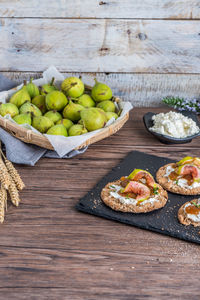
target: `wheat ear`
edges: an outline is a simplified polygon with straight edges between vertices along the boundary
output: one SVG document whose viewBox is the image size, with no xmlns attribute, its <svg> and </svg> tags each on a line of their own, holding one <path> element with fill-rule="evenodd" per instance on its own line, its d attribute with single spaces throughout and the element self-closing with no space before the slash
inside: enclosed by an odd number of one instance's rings
<svg viewBox="0 0 200 300">
<path fill-rule="evenodd" d="M 15 168 L 13 164 L 8 160 L 1 149 L 0 147 L 0 151 L 4 159 L 5 165 L 9 174 L 16 185 L 16 186 L 18 190 L 22 190 L 25 186 L 25 185 L 20 176 L 18 172 Z"/>
<path fill-rule="evenodd" d="M 4 189 L 7 189 L 10 195 L 11 202 L 16 206 L 18 206 L 20 201 L 18 189 L 20 190 L 24 188 L 25 185 L 24 184 L 19 174 L 15 168 L 14 167 L 12 163 L 8 160 L 7 159 L 1 149 L 1 145 L 0 147 L 0 180 Z M 5 165 L 3 159 L 4 157 L 5 163 Z M 7 201 L 6 203 L 6 208 L 7 206 Z M 7 198 L 7 194 L 6 192 L 6 196 Z"/>
<path fill-rule="evenodd" d="M 0 223 L 3 223 L 4 221 L 5 214 L 5 210 L 7 207 L 7 192 L 5 188 L 1 187 L 0 194 Z"/>
<path fill-rule="evenodd" d="M 4 158 L 5 162 L 5 164 L 9 173 L 15 184 L 18 190 L 22 190 L 25 186 L 25 185 L 20 176 L 18 172 L 15 168 L 13 164 L 6 158 Z"/>
<path fill-rule="evenodd" d="M 18 206 L 20 201 L 19 194 L 15 184 L 13 180 L 11 180 L 11 183 L 8 189 L 10 195 L 11 201 L 14 204 L 12 205 Z"/>
<path fill-rule="evenodd" d="M 7 169 L 4 163 L 1 154 L 0 157 L 0 180 L 2 184 L 3 187 L 8 190 L 9 186 L 11 182 L 11 180 L 9 179 L 11 179 Z"/>
</svg>

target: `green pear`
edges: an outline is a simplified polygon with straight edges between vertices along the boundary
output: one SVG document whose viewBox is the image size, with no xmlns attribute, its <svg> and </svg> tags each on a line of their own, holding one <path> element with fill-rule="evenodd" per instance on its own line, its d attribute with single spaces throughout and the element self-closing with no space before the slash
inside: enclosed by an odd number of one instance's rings
<svg viewBox="0 0 200 300">
<path fill-rule="evenodd" d="M 115 105 L 112 101 L 108 100 L 104 100 L 106 101 L 102 101 L 97 104 L 97 107 L 102 109 L 106 112 L 115 112 Z"/>
<path fill-rule="evenodd" d="M 27 90 L 26 86 L 25 84 L 22 88 L 12 95 L 9 101 L 10 103 L 14 104 L 18 107 L 19 107 L 24 104 L 24 103 L 28 101 L 31 102 L 31 98 Z"/>
<path fill-rule="evenodd" d="M 46 84 L 42 85 L 41 90 L 41 95 L 45 95 L 53 91 L 54 91 L 58 90 L 56 86 L 53 84 L 55 79 L 54 76 L 49 84 Z"/>
<path fill-rule="evenodd" d="M 46 117 L 42 116 L 38 116 L 33 118 L 32 126 L 36 129 L 42 133 L 46 133 L 50 127 L 52 127 L 54 125 L 53 121 Z"/>
<path fill-rule="evenodd" d="M 37 116 L 41 116 L 42 114 L 39 108 L 32 103 L 28 102 L 25 103 L 21 106 L 19 110 L 20 114 L 30 113 L 31 115 L 35 117 Z"/>
<path fill-rule="evenodd" d="M 110 87 L 105 84 L 97 82 L 96 78 L 95 80 L 95 84 L 92 89 L 91 94 L 92 98 L 97 102 L 105 101 L 106 100 L 110 100 L 112 97 L 112 89 L 111 91 Z"/>
<path fill-rule="evenodd" d="M 48 110 L 55 110 L 59 111 L 61 110 L 67 105 L 68 101 L 66 97 L 62 92 L 58 91 L 54 91 L 48 94 L 47 94 L 45 102 Z"/>
<path fill-rule="evenodd" d="M 15 104 L 9 103 L 4 103 L 0 105 L 0 115 L 4 117 L 5 115 L 9 114 L 12 118 L 19 114 L 19 112 L 18 108 Z"/>
<path fill-rule="evenodd" d="M 20 114 L 18 115 L 13 118 L 16 123 L 21 124 L 27 124 L 31 125 L 31 123 L 32 123 L 30 114 Z"/>
<path fill-rule="evenodd" d="M 81 117 L 80 116 L 80 112 L 85 108 L 82 105 L 76 104 L 71 101 L 70 102 L 64 109 L 63 112 L 63 117 L 69 119 L 74 122 L 78 121 Z"/>
<path fill-rule="evenodd" d="M 78 124 L 76 124 L 71 127 L 70 128 L 68 132 L 69 132 L 69 136 L 76 136 L 81 135 L 88 132 L 86 128 L 82 125 Z"/>
<path fill-rule="evenodd" d="M 68 96 L 70 97 L 77 98 L 81 96 L 84 92 L 84 85 L 81 79 L 80 79 L 76 77 L 71 77 L 67 78 L 62 82 L 61 87 L 62 91 Z"/>
<path fill-rule="evenodd" d="M 60 120 L 62 119 L 62 115 L 58 112 L 55 110 L 51 110 L 53 111 L 48 111 L 47 114 L 46 112 L 44 116 L 49 118 L 50 119 L 55 123 Z"/>
<path fill-rule="evenodd" d="M 95 105 L 95 103 L 93 99 L 87 94 L 84 94 L 78 98 L 77 104 L 79 104 L 87 108 L 90 107 L 94 107 Z"/>
<path fill-rule="evenodd" d="M 56 125 L 55 125 L 50 128 L 47 132 L 46 134 L 53 135 L 59 135 L 67 137 L 68 135 L 67 131 L 64 125 L 60 124 Z"/>
<path fill-rule="evenodd" d="M 40 94 L 39 89 L 34 83 L 32 83 L 33 78 L 31 78 L 30 81 L 26 86 L 28 92 L 32 100 L 35 96 L 38 96 Z"/>
<path fill-rule="evenodd" d="M 116 120 L 118 117 L 118 115 L 116 113 L 112 112 L 106 112 L 107 120 L 110 120 L 113 116 Z"/>
<path fill-rule="evenodd" d="M 104 112 L 97 108 L 93 108 L 92 106 L 92 108 L 88 108 L 81 111 L 81 118 L 83 121 L 85 126 L 88 131 L 93 131 L 101 128 L 105 126 L 107 119 L 107 118 Z"/>
<path fill-rule="evenodd" d="M 44 95 L 37 95 L 39 96 L 35 96 L 32 100 L 32 103 L 38 107 L 43 114 L 47 111 L 45 100 L 46 96 Z"/>
<path fill-rule="evenodd" d="M 102 116 L 103 119 L 104 117 L 104 122 L 107 123 L 107 119 L 106 112 L 100 108 L 96 107 L 97 111 L 98 110 Z"/>
<path fill-rule="evenodd" d="M 75 124 L 70 120 L 68 119 L 62 119 L 56 122 L 57 125 L 60 124 L 64 125 L 67 130 L 73 125 Z"/>
</svg>

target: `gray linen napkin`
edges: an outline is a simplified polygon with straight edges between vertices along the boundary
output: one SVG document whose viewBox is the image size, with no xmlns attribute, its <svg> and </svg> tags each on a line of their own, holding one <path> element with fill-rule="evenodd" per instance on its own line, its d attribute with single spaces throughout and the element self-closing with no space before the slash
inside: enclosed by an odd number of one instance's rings
<svg viewBox="0 0 200 300">
<path fill-rule="evenodd" d="M 11 161 L 18 164 L 23 164 L 27 165 L 34 166 L 37 161 L 42 157 L 55 158 L 60 158 L 56 152 L 44 149 L 35 145 L 27 144 L 14 137 L 8 133 L 8 132 L 1 128 L 0 129 L 0 139 L 4 145 L 6 153 L 7 158 Z M 15 83 L 9 79 L 0 74 L 0 91 L 7 90 L 8 90 L 16 86 L 16 83 Z M 87 149 L 87 147 L 84 148 L 79 150 L 73 150 L 65 155 L 63 158 L 71 158 L 79 154 L 84 153 Z"/>
</svg>

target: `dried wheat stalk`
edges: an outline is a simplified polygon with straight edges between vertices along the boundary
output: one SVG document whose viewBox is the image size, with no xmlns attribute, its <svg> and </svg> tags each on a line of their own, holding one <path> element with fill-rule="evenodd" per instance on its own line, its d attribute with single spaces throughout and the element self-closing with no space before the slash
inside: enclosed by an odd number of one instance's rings
<svg viewBox="0 0 200 300">
<path fill-rule="evenodd" d="M 0 175 L 2 170 L 2 173 L 3 177 L 0 176 L 0 180 L 2 184 L 3 187 L 8 190 L 10 195 L 11 201 L 15 206 L 18 206 L 20 201 L 19 196 L 19 194 L 16 186 L 14 181 L 8 171 L 3 161 L 2 156 L 0 156 Z"/>
<path fill-rule="evenodd" d="M 18 172 L 13 165 L 6 157 L 2 151 L 1 148 L 1 144 L 0 147 L 0 180 L 1 184 L 0 193 L 0 223 L 3 223 L 5 215 L 5 210 L 7 210 L 7 189 L 9 193 L 11 201 L 15 206 L 18 206 L 20 201 L 19 194 L 18 190 L 22 190 L 25 186 Z"/>
<path fill-rule="evenodd" d="M 10 161 L 5 157 L 4 160 L 5 160 L 5 164 L 9 173 L 15 184 L 18 190 L 22 190 L 25 186 L 25 185 L 20 176 L 18 172 Z"/>
<path fill-rule="evenodd" d="M 4 195 L 5 205 L 5 209 L 7 212 L 7 204 L 8 194 L 6 189 L 2 187 L 2 191 Z"/>
<path fill-rule="evenodd" d="M 1 154 L 0 156 L 0 180 L 3 187 L 8 190 L 9 186 L 11 182 L 11 180 L 9 179 L 11 179 L 7 169 L 4 163 Z"/>
<path fill-rule="evenodd" d="M 13 180 L 11 178 L 11 183 L 8 189 L 10 195 L 11 201 L 15 206 L 18 206 L 20 201 L 19 194 L 15 184 Z"/>
<path fill-rule="evenodd" d="M 5 188 L 1 187 L 0 192 L 0 223 L 3 223 L 4 221 L 5 214 L 5 210 L 7 207 L 7 192 Z"/>
</svg>

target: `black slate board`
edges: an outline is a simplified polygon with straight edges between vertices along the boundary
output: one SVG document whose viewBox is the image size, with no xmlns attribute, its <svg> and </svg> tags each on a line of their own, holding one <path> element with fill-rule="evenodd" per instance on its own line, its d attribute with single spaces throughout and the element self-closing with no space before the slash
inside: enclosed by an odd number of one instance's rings
<svg viewBox="0 0 200 300">
<path fill-rule="evenodd" d="M 175 161 L 169 159 L 146 154 L 138 151 L 132 151 L 122 161 L 122 162 L 111 170 L 106 176 L 102 178 L 100 182 L 80 200 L 76 207 L 80 211 L 88 213 L 108 219 L 117 221 L 141 228 L 153 231 L 174 237 L 188 241 L 200 244 L 200 233 L 199 235 L 200 228 L 195 228 L 191 225 L 186 227 L 178 222 L 177 213 L 180 206 L 187 201 L 198 197 L 196 196 L 185 196 L 168 193 L 169 199 L 165 207 L 161 209 L 148 213 L 144 214 L 124 213 L 115 211 L 105 205 L 100 198 L 100 194 L 103 187 L 108 183 L 116 180 L 125 175 L 129 175 L 134 168 L 146 169 L 155 177 L 157 170 L 162 166 Z"/>
</svg>

